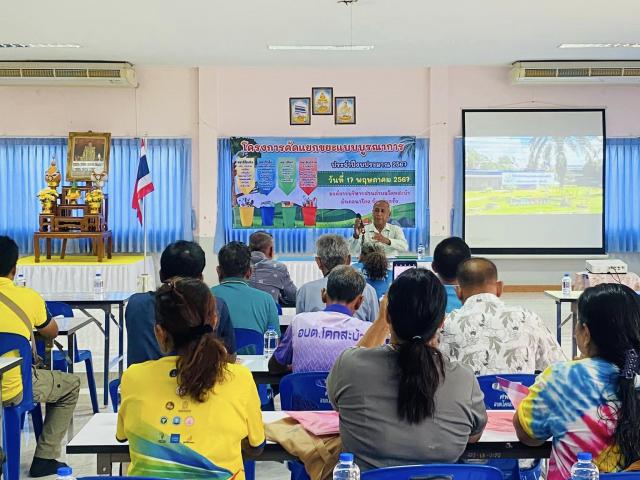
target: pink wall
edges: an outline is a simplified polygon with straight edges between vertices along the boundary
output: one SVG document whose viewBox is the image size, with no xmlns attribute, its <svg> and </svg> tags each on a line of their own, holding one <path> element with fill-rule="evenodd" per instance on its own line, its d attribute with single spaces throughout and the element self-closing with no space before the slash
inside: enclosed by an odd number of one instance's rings
<svg viewBox="0 0 640 480">
<path fill-rule="evenodd" d="M 453 138 L 461 133 L 461 108 L 554 107 L 607 107 L 607 132 L 609 136 L 640 136 L 640 86 L 601 86 L 527 87 L 510 85 L 507 67 L 444 67 L 401 69 L 255 68 L 202 67 L 198 68 L 136 67 L 140 85 L 139 89 L 39 87 L 0 87 L 0 136 L 64 136 L 72 130 L 110 131 L 115 136 L 188 137 L 193 139 L 194 204 L 198 214 L 198 234 L 202 240 L 213 237 L 217 215 L 216 199 L 217 183 L 217 137 L 234 135 L 319 136 L 397 135 L 404 134 L 430 137 L 430 183 L 432 234 L 438 236 L 448 235 L 453 185 Z M 312 86 L 334 86 L 334 95 L 355 95 L 357 99 L 357 124 L 353 126 L 335 126 L 332 116 L 313 116 L 311 126 L 288 126 L 288 96 L 310 96 Z"/>
</svg>

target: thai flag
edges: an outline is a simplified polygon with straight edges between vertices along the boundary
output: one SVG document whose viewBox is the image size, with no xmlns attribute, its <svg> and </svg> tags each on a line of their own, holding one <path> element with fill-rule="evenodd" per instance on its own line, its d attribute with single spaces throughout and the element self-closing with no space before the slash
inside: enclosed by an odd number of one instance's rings
<svg viewBox="0 0 640 480">
<path fill-rule="evenodd" d="M 147 162 L 145 142 L 143 138 L 141 141 L 141 152 L 134 189 L 132 201 L 132 208 L 137 211 L 137 216 L 141 226 L 143 221 L 140 202 L 145 196 L 154 191 L 154 187 Z"/>
<path fill-rule="evenodd" d="M 506 393 L 509 399 L 513 405 L 515 409 L 517 409 L 522 400 L 527 396 L 529 392 L 529 388 L 519 382 L 514 382 L 498 376 L 496 378 L 499 388 Z"/>
</svg>

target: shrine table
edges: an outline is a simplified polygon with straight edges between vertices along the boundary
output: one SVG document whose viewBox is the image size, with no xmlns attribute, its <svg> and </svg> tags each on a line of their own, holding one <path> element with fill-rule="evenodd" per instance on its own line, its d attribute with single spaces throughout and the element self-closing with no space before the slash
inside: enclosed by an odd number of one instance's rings
<svg viewBox="0 0 640 480">
<path fill-rule="evenodd" d="M 61 239 L 63 243 L 60 259 L 64 259 L 67 240 L 72 239 L 78 239 L 87 238 L 92 241 L 94 254 L 98 257 L 98 262 L 102 262 L 106 252 L 107 259 L 111 259 L 112 255 L 113 245 L 112 233 L 110 230 L 95 232 L 34 232 L 34 250 L 35 262 L 39 264 L 40 254 L 40 239 L 46 240 L 46 258 L 51 260 L 51 239 Z"/>
</svg>

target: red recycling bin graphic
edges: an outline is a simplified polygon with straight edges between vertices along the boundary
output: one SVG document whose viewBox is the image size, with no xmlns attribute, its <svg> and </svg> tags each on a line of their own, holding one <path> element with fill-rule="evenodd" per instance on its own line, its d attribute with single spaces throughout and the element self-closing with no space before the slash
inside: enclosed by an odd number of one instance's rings
<svg viewBox="0 0 640 480">
<path fill-rule="evenodd" d="M 309 195 L 317 188 L 317 158 L 301 158 L 299 161 L 299 185 L 302 191 Z"/>
<path fill-rule="evenodd" d="M 300 209 L 302 210 L 303 222 L 305 226 L 316 226 L 317 206 L 304 206 Z"/>
</svg>

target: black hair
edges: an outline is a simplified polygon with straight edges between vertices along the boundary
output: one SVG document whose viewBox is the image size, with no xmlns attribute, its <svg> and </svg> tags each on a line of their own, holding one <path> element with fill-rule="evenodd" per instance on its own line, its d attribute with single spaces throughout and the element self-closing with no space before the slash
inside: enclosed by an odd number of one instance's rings
<svg viewBox="0 0 640 480">
<path fill-rule="evenodd" d="M 434 250 L 432 266 L 433 270 L 444 280 L 450 282 L 455 280 L 458 267 L 461 262 L 471 257 L 471 252 L 469 246 L 460 237 L 449 237 L 438 244 Z"/>
<path fill-rule="evenodd" d="M 179 240 L 168 245 L 164 250 L 161 256 L 160 263 L 161 266 L 160 273 L 161 282 L 173 277 L 178 277 L 200 278 L 205 267 L 206 261 L 204 252 L 200 245 L 191 241 Z"/>
<path fill-rule="evenodd" d="M 257 231 L 250 235 L 249 240 L 249 248 L 251 252 L 258 251 L 262 252 L 266 252 L 273 243 L 273 239 L 272 235 L 265 231 Z"/>
<path fill-rule="evenodd" d="M 588 327 L 591 340 L 597 349 L 596 356 L 614 364 L 623 370 L 628 352 L 633 350 L 640 356 L 640 297 L 631 289 L 624 285 L 609 283 L 587 288 L 578 300 L 578 321 Z M 619 403 L 613 405 L 616 421 L 614 437 L 621 454 L 621 469 L 625 469 L 632 463 L 640 459 L 640 392 L 635 385 L 635 372 L 631 372 L 630 379 L 622 375 L 617 378 L 617 399 Z"/>
<path fill-rule="evenodd" d="M 427 344 L 435 335 L 444 318 L 446 303 L 445 289 L 437 277 L 427 269 L 418 268 L 405 271 L 389 287 L 387 314 L 396 337 L 401 341 L 397 347 L 398 354 L 397 363 L 400 373 L 397 411 L 400 418 L 411 424 L 416 424 L 435 413 L 435 393 L 445 376 L 443 356 L 439 350 Z"/>
<path fill-rule="evenodd" d="M 364 277 L 352 267 L 347 265 L 339 265 L 332 270 L 327 277 L 327 284 L 326 291 L 329 298 L 334 301 L 348 303 L 354 300 L 357 296 L 362 294 L 365 288 L 366 284 Z"/>
<path fill-rule="evenodd" d="M 215 384 L 223 380 L 226 369 L 227 352 L 222 342 L 215 337 L 214 330 L 216 319 L 216 305 L 215 298 L 206 284 L 200 279 L 175 277 L 162 284 L 156 292 L 156 323 L 166 331 L 170 338 L 172 348 L 178 354 L 177 371 L 178 392 L 180 396 L 187 396 L 198 402 L 204 402 Z"/>
<path fill-rule="evenodd" d="M 8 276 L 15 267 L 16 267 L 19 255 L 19 249 L 17 243 L 11 238 L 7 236 L 0 236 L 0 276 L 4 277 Z"/>
<path fill-rule="evenodd" d="M 222 247 L 218 253 L 218 262 L 223 274 L 224 278 L 233 277 L 244 277 L 249 270 L 250 269 L 251 253 L 248 246 L 242 242 L 236 241 L 232 241 Z"/>
<path fill-rule="evenodd" d="M 474 257 L 462 261 L 458 267 L 456 275 L 458 285 L 461 287 L 482 287 L 488 284 L 497 282 L 498 274 L 496 265 L 491 261 L 485 258 L 479 257 Z"/>
</svg>

